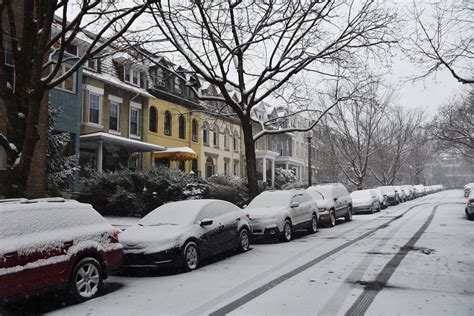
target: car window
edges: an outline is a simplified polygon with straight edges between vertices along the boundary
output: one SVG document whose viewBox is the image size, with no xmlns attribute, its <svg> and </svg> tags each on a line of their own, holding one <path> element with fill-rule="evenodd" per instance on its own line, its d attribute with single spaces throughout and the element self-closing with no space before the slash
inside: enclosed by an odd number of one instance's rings
<svg viewBox="0 0 474 316">
<path fill-rule="evenodd" d="M 210 203 L 204 207 L 198 217 L 198 220 L 201 220 L 205 218 L 213 219 L 231 211 L 228 206 L 224 205 L 224 203 L 220 203 L 214 202 L 215 203 Z"/>
<path fill-rule="evenodd" d="M 292 199 L 292 203 L 297 203 L 301 205 L 302 204 L 307 201 L 302 194 L 299 194 L 295 196 Z"/>
</svg>

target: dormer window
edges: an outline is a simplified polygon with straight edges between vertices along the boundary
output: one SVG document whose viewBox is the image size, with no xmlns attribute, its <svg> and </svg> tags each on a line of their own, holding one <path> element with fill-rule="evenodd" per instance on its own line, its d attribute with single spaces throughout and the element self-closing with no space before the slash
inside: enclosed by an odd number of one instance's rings
<svg viewBox="0 0 474 316">
<path fill-rule="evenodd" d="M 124 78 L 125 82 L 127 82 L 137 86 L 139 86 L 140 80 L 140 72 L 134 69 L 133 69 L 129 66 L 124 66 Z"/>
<path fill-rule="evenodd" d="M 154 80 L 154 86 L 157 87 L 164 87 L 166 86 L 165 81 L 164 71 L 163 68 L 159 67 L 158 67 L 156 69 L 156 74 Z"/>
<path fill-rule="evenodd" d="M 176 76 L 174 81 L 175 85 L 175 87 L 174 87 L 176 92 L 178 93 L 182 93 L 181 81 L 179 77 Z"/>
<path fill-rule="evenodd" d="M 86 64 L 86 68 L 91 70 L 96 71 L 98 70 L 98 59 L 92 58 L 93 59 L 88 59 Z"/>
</svg>

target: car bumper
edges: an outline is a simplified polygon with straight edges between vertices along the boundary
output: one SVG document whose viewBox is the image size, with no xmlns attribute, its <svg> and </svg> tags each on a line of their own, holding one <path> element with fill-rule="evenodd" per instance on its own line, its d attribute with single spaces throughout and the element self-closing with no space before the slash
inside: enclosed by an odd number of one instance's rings
<svg viewBox="0 0 474 316">
<path fill-rule="evenodd" d="M 135 253 L 125 252 L 124 257 L 123 263 L 122 267 L 127 268 L 147 268 L 170 267 L 175 267 L 180 266 L 182 260 L 181 255 L 181 248 L 173 248 L 169 249 L 155 253 Z"/>
<path fill-rule="evenodd" d="M 467 215 L 472 216 L 474 213 L 474 205 L 468 205 L 465 210 Z"/>
<path fill-rule="evenodd" d="M 397 200 L 395 196 L 389 196 L 388 198 L 387 196 L 387 201 L 388 205 L 395 205 L 397 204 Z"/>
<path fill-rule="evenodd" d="M 362 212 L 368 212 L 372 211 L 372 205 L 361 205 L 357 206 L 352 206 L 352 213 L 354 214 Z"/>
</svg>

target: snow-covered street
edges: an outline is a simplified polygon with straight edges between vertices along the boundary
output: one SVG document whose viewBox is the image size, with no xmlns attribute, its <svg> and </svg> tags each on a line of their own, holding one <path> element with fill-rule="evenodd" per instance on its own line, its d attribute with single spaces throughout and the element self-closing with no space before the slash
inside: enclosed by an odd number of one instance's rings
<svg viewBox="0 0 474 316">
<path fill-rule="evenodd" d="M 449 190 L 430 195 L 383 210 L 379 213 L 356 215 L 351 223 L 339 222 L 335 228 L 323 228 L 313 235 L 302 233 L 289 243 L 260 242 L 252 245 L 252 250 L 242 254 L 233 254 L 208 261 L 199 269 L 189 273 L 145 274 L 109 277 L 107 281 L 107 295 L 76 305 L 63 306 L 50 295 L 34 299 L 20 311 L 47 313 L 54 315 L 194 315 L 208 314 L 215 315 L 229 314 L 236 315 L 293 315 L 378 314 L 474 315 L 474 235 L 473 222 L 467 220 L 464 211 L 464 200 L 462 190 Z"/>
</svg>

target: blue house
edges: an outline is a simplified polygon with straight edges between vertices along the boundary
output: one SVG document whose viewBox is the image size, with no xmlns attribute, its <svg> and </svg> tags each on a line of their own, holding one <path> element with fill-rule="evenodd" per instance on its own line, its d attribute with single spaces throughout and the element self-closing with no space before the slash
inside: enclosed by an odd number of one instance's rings
<svg viewBox="0 0 474 316">
<path fill-rule="evenodd" d="M 55 132 L 65 132 L 69 133 L 71 137 L 69 149 L 69 155 L 79 154 L 80 140 L 80 133 L 81 111 L 83 101 L 82 78 L 82 67 L 77 72 L 59 85 L 49 91 L 49 102 L 50 106 L 62 108 L 62 112 L 57 119 L 55 127 Z M 79 174 L 77 173 L 72 180 L 69 191 L 78 192 L 79 190 Z M 61 73 L 67 70 L 70 65 L 66 64 L 62 65 Z"/>
</svg>

